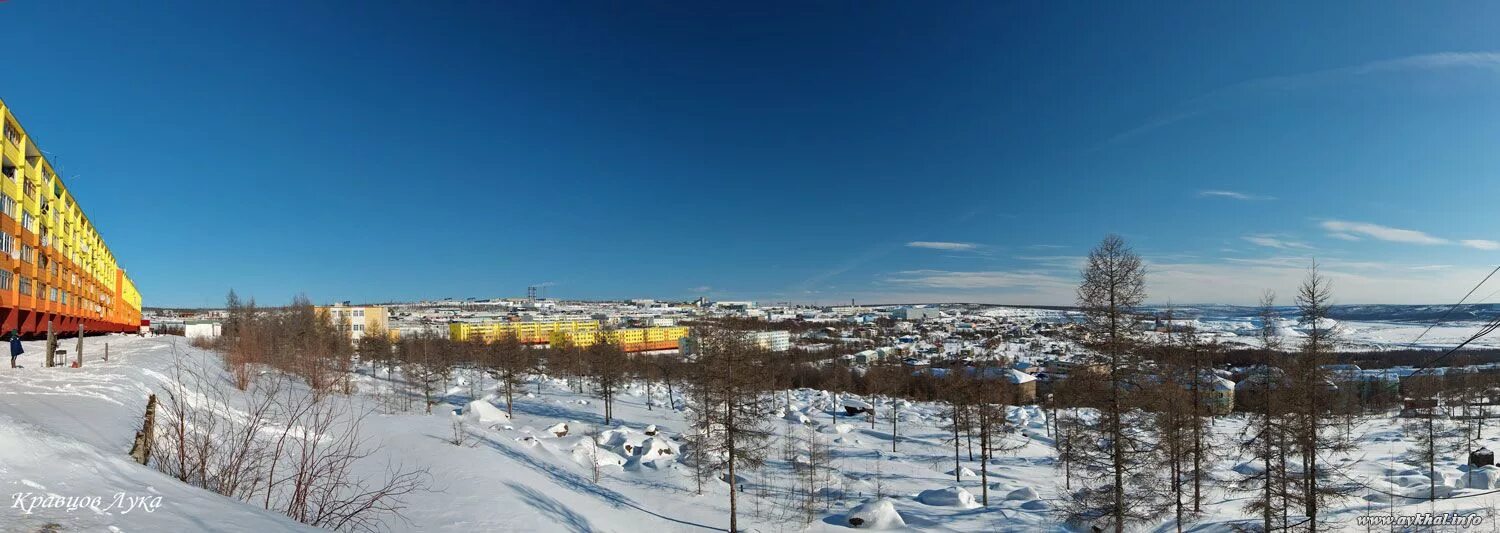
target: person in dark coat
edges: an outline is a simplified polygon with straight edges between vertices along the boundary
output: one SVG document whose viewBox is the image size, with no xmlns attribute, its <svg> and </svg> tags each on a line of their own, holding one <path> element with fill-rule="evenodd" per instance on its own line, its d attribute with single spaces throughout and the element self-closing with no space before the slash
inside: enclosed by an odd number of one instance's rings
<svg viewBox="0 0 1500 533">
<path fill-rule="evenodd" d="M 17 330 L 13 330 L 8 335 L 10 344 L 11 364 L 11 368 L 16 368 L 17 366 L 16 362 L 19 355 L 24 353 L 19 334 Z"/>
</svg>

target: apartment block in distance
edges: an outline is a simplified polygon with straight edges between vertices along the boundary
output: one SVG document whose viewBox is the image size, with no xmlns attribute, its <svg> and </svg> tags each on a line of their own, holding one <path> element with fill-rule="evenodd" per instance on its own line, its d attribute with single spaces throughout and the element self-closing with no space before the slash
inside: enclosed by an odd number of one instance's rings
<svg viewBox="0 0 1500 533">
<path fill-rule="evenodd" d="M 348 302 L 340 302 L 330 306 L 318 306 L 314 308 L 319 315 L 329 315 L 332 322 L 336 325 L 341 325 L 352 340 L 358 340 L 364 336 L 366 332 L 378 331 L 390 334 L 388 326 L 388 312 L 384 306 L 353 306 Z"/>
<path fill-rule="evenodd" d="M 551 340 L 552 345 L 568 344 L 581 347 L 591 346 L 604 339 L 619 346 L 626 353 L 678 349 L 681 339 L 688 336 L 690 332 L 689 328 L 680 326 L 665 327 L 630 328 L 609 330 L 584 334 L 556 333 Z"/>
<path fill-rule="evenodd" d="M 23 128 L 4 101 L 0 101 L 3 136 L 0 140 L 0 238 L 0 326 L 5 332 L 17 330 L 24 335 L 44 334 L 50 321 L 58 333 L 76 333 L 81 325 L 88 332 L 137 332 L 141 324 L 141 296 L 69 190 L 62 182 L 36 142 Z"/>
<path fill-rule="evenodd" d="M 680 339 L 690 333 L 687 327 L 654 327 L 605 330 L 597 320 L 560 320 L 556 321 L 487 322 L 479 323 L 454 322 L 450 324 L 450 338 L 459 341 L 475 339 L 490 343 L 506 335 L 513 335 L 524 344 L 557 346 L 565 344 L 580 347 L 587 347 L 605 339 L 620 346 L 624 352 L 635 352 L 677 349 Z"/>
<path fill-rule="evenodd" d="M 489 322 L 477 323 L 456 322 L 450 324 L 450 339 L 457 341 L 465 341 L 471 338 L 477 338 L 486 342 L 491 342 L 506 335 L 513 335 L 524 344 L 549 344 L 554 335 L 559 334 L 583 336 L 590 336 L 600 331 L 600 323 L 595 320 L 558 320 L 554 321 Z"/>
</svg>

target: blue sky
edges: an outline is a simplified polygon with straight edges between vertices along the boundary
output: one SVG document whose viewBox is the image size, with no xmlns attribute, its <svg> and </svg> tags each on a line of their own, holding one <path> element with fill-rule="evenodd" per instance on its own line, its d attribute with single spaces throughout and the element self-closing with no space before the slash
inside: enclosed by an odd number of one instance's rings
<svg viewBox="0 0 1500 533">
<path fill-rule="evenodd" d="M 277 304 L 300 292 L 320 301 L 522 295 L 529 284 L 565 298 L 709 298 L 810 302 L 964 301 L 1047 304 L 1070 303 L 1080 257 L 1107 232 L 1121 233 L 1148 259 L 1152 301 L 1250 303 L 1266 288 L 1288 296 L 1311 257 L 1322 261 L 1342 303 L 1440 303 L 1455 300 L 1500 259 L 1500 149 L 1500 6 L 1470 3 L 1186 3 L 1142 9 L 1061 2 L 588 3 L 558 2 L 61 2 L 12 0 L 0 4 L 11 53 L 1 94 L 48 153 L 152 306 L 214 305 L 230 287 Z"/>
</svg>

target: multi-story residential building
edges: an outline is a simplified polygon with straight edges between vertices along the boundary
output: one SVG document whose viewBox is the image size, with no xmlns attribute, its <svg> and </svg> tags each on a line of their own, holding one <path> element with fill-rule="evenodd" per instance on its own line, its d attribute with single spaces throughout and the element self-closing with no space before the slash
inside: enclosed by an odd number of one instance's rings
<svg viewBox="0 0 1500 533">
<path fill-rule="evenodd" d="M 789 331 L 763 331 L 747 333 L 747 338 L 754 343 L 763 349 L 774 352 L 781 352 L 789 350 L 791 346 L 791 339 Z"/>
<path fill-rule="evenodd" d="M 755 331 L 743 333 L 743 339 L 747 342 L 769 352 L 782 352 L 791 349 L 791 337 L 788 331 Z M 697 340 L 685 334 L 679 341 L 679 351 L 687 357 L 696 353 Z"/>
<path fill-rule="evenodd" d="M 314 309 L 321 315 L 328 314 L 333 324 L 341 326 L 353 341 L 361 338 L 368 332 L 383 332 L 389 336 L 390 332 L 388 325 L 388 312 L 384 306 L 353 306 L 348 302 L 342 302 L 327 306 L 319 306 Z"/>
<path fill-rule="evenodd" d="M 552 321 L 483 322 L 478 323 L 456 322 L 449 325 L 451 339 L 459 341 L 477 339 L 487 342 L 492 342 L 506 335 L 512 335 L 525 344 L 558 346 L 567 345 L 582 347 L 592 346 L 604 339 L 620 346 L 623 351 L 634 352 L 678 349 L 679 339 L 688 336 L 689 327 L 661 327 L 605 329 L 596 320 L 558 320 Z"/>
<path fill-rule="evenodd" d="M 0 123 L 4 135 L 0 137 L 0 316 L 0 328 L 28 335 L 46 332 L 49 321 L 57 332 L 76 332 L 80 326 L 91 332 L 136 332 L 141 324 L 141 296 L 79 205 L 78 201 L 57 175 L 34 139 L 26 133 L 7 105 L 0 101 Z"/>
<path fill-rule="evenodd" d="M 670 327 L 626 328 L 590 333 L 559 333 L 554 335 L 551 341 L 552 345 L 568 344 L 583 347 L 591 346 L 605 339 L 621 348 L 625 352 L 636 352 L 678 349 L 680 339 L 687 337 L 690 331 L 687 327 L 676 326 Z"/>
<path fill-rule="evenodd" d="M 456 341 L 465 341 L 475 337 L 486 342 L 492 342 L 504 335 L 512 335 L 525 344 L 549 344 L 555 334 L 567 334 L 581 337 L 596 334 L 601 330 L 598 320 L 559 320 L 554 321 L 487 322 L 476 323 L 458 322 L 450 324 L 450 338 Z"/>
</svg>

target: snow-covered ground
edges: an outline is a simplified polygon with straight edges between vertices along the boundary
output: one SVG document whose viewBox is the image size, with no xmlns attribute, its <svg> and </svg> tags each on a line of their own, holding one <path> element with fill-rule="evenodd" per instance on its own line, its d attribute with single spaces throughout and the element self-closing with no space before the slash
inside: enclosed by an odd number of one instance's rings
<svg viewBox="0 0 1500 533">
<path fill-rule="evenodd" d="M 678 437 L 686 428 L 682 413 L 663 408 L 665 388 L 657 384 L 653 409 L 647 409 L 643 387 L 628 387 L 615 408 L 617 420 L 605 426 L 598 401 L 558 379 L 532 384 L 518 400 L 514 421 L 503 416 L 503 402 L 480 396 L 489 406 L 469 406 L 471 388 L 493 391 L 493 381 L 474 384 L 460 378 L 433 412 L 380 413 L 366 419 L 364 432 L 381 450 L 360 471 L 376 477 L 392 464 L 429 468 L 433 489 L 405 499 L 404 520 L 388 523 L 396 531 L 712 531 L 727 526 L 728 484 L 712 479 L 699 495 L 691 469 L 677 463 Z M 0 514 L 1 529 L 32 531 L 54 524 L 62 530 L 177 531 L 284 531 L 301 527 L 279 515 L 177 482 L 126 457 L 148 393 L 170 384 L 173 355 L 211 362 L 213 355 L 187 346 L 180 338 L 111 336 L 88 339 L 84 368 L 39 368 L 40 343 L 28 343 L 23 369 L 0 368 L 0 485 L 12 494 L 100 497 L 108 505 L 116 493 L 150 502 L 159 497 L 159 507 L 80 509 L 8 506 Z M 953 447 L 938 404 L 901 402 L 898 451 L 890 452 L 889 401 L 863 398 L 883 414 L 873 429 L 864 417 L 846 417 L 837 408 L 846 397 L 805 389 L 775 395 L 785 406 L 769 420 L 778 437 L 814 435 L 831 448 L 830 476 L 820 484 L 831 500 L 820 504 L 809 522 L 787 504 L 794 471 L 777 441 L 769 445 L 765 469 L 742 473 L 741 528 L 763 531 L 846 531 L 849 517 L 861 517 L 865 524 L 937 531 L 1028 531 L 1061 529 L 1054 508 L 1063 488 L 1043 413 L 1034 408 L 1013 408 L 1010 418 L 1024 428 L 1024 445 L 990 462 L 990 507 L 979 506 L 979 464 L 961 450 L 960 481 L 954 482 Z M 1384 492 L 1418 495 L 1427 491 L 1423 469 L 1398 460 L 1411 441 L 1390 418 L 1361 423 L 1356 452 L 1329 460 L 1349 465 L 1349 477 Z M 1246 495 L 1231 486 L 1248 466 L 1231 454 L 1244 421 L 1233 415 L 1216 420 L 1214 427 L 1223 455 L 1212 463 L 1208 503 L 1189 529 L 1217 532 L 1247 518 L 1242 508 Z M 1496 530 L 1494 511 L 1500 497 L 1467 485 L 1456 454 L 1447 454 L 1439 468 L 1447 493 L 1459 498 L 1430 503 L 1402 502 L 1398 512 L 1481 512 L 1487 516 L 1482 530 Z M 1332 520 L 1353 527 L 1355 515 L 1389 510 L 1389 497 L 1367 489 L 1333 507 Z M 359 377 L 357 401 L 376 410 L 390 391 L 384 375 Z M 454 445 L 454 410 L 466 409 L 463 445 Z M 104 342 L 110 343 L 111 362 L 99 360 Z M 1499 434 L 1484 439 L 1491 449 L 1500 449 Z M 1153 530 L 1176 529 L 1165 517 Z M 602 464 L 599 482 L 592 480 L 594 463 Z M 602 431 L 597 441 L 586 435 L 593 428 Z M 552 434 L 566 423 L 569 436 Z"/>
<path fill-rule="evenodd" d="M 92 337 L 86 339 L 84 368 L 42 368 L 43 341 L 26 342 L 19 369 L 0 368 L 0 491 L 5 507 L 0 513 L 0 531 L 45 531 L 49 524 L 61 531 L 243 531 L 247 532 L 311 530 L 281 515 L 180 483 L 175 479 L 135 463 L 127 455 L 141 420 L 147 395 L 161 385 L 160 378 L 172 359 L 171 338 Z M 110 343 L 111 361 L 101 361 L 105 342 Z M 62 347 L 72 351 L 75 340 L 65 340 Z"/>
</svg>

